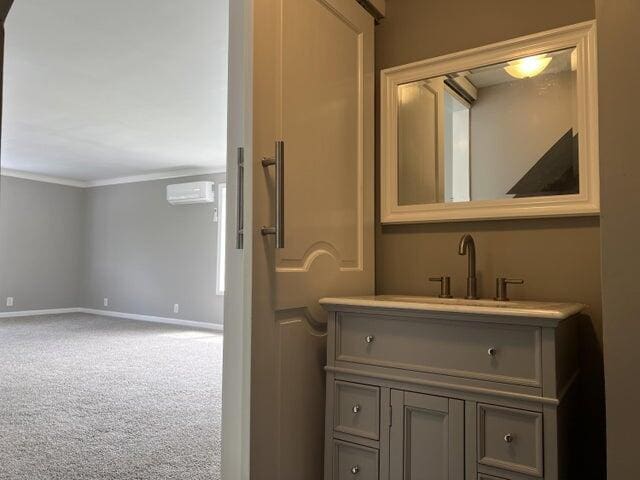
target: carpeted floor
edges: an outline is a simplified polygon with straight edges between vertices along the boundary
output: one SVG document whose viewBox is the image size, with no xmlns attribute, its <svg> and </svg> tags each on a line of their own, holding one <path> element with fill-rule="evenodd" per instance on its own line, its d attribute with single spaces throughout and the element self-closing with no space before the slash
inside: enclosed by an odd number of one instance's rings
<svg viewBox="0 0 640 480">
<path fill-rule="evenodd" d="M 166 480 L 219 480 L 222 358 L 222 335 L 209 332 L 81 314 L 0 319 L 0 480 Z"/>
</svg>

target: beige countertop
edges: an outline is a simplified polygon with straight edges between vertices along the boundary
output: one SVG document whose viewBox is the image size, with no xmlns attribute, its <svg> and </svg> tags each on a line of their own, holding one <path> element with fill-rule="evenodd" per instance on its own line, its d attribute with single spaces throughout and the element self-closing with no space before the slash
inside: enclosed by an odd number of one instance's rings
<svg viewBox="0 0 640 480">
<path fill-rule="evenodd" d="M 485 315 L 539 318 L 562 320 L 581 312 L 587 307 L 583 304 L 536 301 L 498 301 L 486 299 L 475 300 L 459 299 L 443 299 L 435 297 L 406 296 L 396 295 L 381 295 L 379 296 L 333 297 L 320 299 L 320 304 L 329 311 L 336 311 L 345 306 L 352 307 L 378 308 L 413 311 L 424 311 L 475 314 Z"/>
</svg>

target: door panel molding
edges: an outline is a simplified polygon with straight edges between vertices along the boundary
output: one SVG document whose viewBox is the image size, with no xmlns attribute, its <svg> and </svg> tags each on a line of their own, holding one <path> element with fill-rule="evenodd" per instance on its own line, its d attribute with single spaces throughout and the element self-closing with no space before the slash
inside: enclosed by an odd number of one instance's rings
<svg viewBox="0 0 640 480">
<path fill-rule="evenodd" d="M 284 324 L 294 322 L 303 322 L 307 327 L 308 333 L 315 336 L 326 336 L 327 332 L 327 325 L 326 321 L 317 319 L 308 307 L 302 307 L 298 308 L 295 308 L 279 310 L 276 313 L 276 319 L 279 324 Z"/>
<path fill-rule="evenodd" d="M 278 423 L 278 437 L 279 451 L 278 466 L 279 474 L 276 478 L 284 480 L 311 479 L 320 478 L 318 474 L 323 471 L 323 444 L 315 440 L 324 436 L 325 377 L 323 370 L 316 359 L 326 357 L 326 334 L 312 333 L 305 315 L 278 322 L 278 370 L 277 374 L 278 398 L 273 413 L 277 413 Z"/>
<path fill-rule="evenodd" d="M 363 271 L 365 254 L 365 204 L 367 200 L 365 188 L 365 157 L 369 154 L 368 141 L 369 91 L 366 83 L 368 52 L 364 44 L 367 25 L 371 20 L 368 14 L 352 0 L 281 0 L 280 5 L 280 20 L 285 26 L 279 40 L 278 77 L 278 101 L 281 106 L 277 115 L 279 136 L 286 143 L 289 174 L 285 173 L 285 218 L 292 222 L 298 219 L 308 222 L 307 229 L 310 239 L 303 239 L 299 232 L 289 229 L 285 243 L 286 248 L 277 253 L 276 272 L 283 273 L 309 272 L 316 261 L 323 256 L 332 257 L 342 272 Z M 334 34 L 344 36 L 341 51 L 353 54 L 331 55 L 330 48 L 317 52 L 317 66 L 309 70 L 297 68 L 291 60 L 286 64 L 287 53 L 294 49 L 295 28 L 303 28 L 294 24 L 290 32 L 285 29 L 294 22 L 286 23 L 289 14 L 302 23 L 313 14 L 318 28 L 334 29 Z M 317 190 L 322 183 L 311 178 L 307 189 L 291 182 L 299 182 L 300 175 L 296 175 L 297 157 L 318 152 L 321 148 L 330 154 L 333 143 L 344 156 L 340 147 L 352 147 L 356 162 L 352 165 L 328 154 L 313 174 L 317 176 L 332 176 L 335 182 L 344 182 L 348 175 L 341 175 L 336 166 L 348 169 L 353 178 L 349 180 L 348 189 L 353 198 L 349 199 L 334 195 L 331 188 L 324 188 L 320 194 Z M 340 119 L 349 117 L 350 112 L 357 118 L 353 138 L 346 134 L 340 135 Z M 322 69 L 322 61 L 337 65 L 340 60 L 344 62 L 339 68 L 349 68 L 353 76 L 336 79 L 331 69 Z M 292 110 L 299 108 L 296 99 L 302 98 L 307 110 L 318 114 L 305 114 L 301 119 L 287 114 L 288 101 L 295 105 Z M 303 206 L 305 201 L 317 205 L 327 205 L 327 212 L 320 209 L 320 217 L 308 217 Z M 335 93 L 339 89 L 341 103 L 326 106 L 321 104 L 323 92 Z M 331 131 L 334 142 L 325 142 L 315 136 L 322 130 Z M 308 127 L 324 126 L 306 131 L 305 149 L 295 148 L 304 136 L 305 130 L 301 125 Z M 316 241 L 314 231 L 322 227 L 324 241 Z M 311 85 L 315 95 L 308 96 L 301 85 Z M 313 98 L 318 95 L 316 106 L 322 108 L 313 108 Z M 350 87 L 345 84 L 345 79 L 354 81 Z M 349 106 L 349 101 L 354 94 L 356 100 Z M 335 103 L 336 97 L 326 94 Z M 329 81 L 323 82 L 323 73 Z M 309 144 L 317 147 L 310 151 Z M 333 203 L 338 207 L 328 208 Z"/>
<path fill-rule="evenodd" d="M 284 273 L 309 272 L 314 262 L 320 257 L 325 255 L 334 259 L 339 267 L 341 271 L 362 271 L 362 254 L 358 255 L 358 262 L 346 261 L 342 259 L 340 254 L 334 246 L 326 242 L 316 242 L 310 246 L 302 257 L 298 259 L 284 258 L 281 253 L 276 270 L 278 272 Z M 362 252 L 362 248 L 358 251 Z"/>
</svg>

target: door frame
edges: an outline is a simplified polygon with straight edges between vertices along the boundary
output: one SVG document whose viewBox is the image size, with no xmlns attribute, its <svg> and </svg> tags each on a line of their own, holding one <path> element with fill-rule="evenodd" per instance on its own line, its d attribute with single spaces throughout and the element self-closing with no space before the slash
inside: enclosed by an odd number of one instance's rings
<svg viewBox="0 0 640 480">
<path fill-rule="evenodd" d="M 253 240 L 251 229 L 253 218 L 252 212 L 253 140 L 253 0 L 229 0 L 228 89 L 227 154 L 227 221 L 226 286 L 224 308 L 224 337 L 222 404 L 222 480 L 250 480 L 250 411 L 251 359 L 252 254 Z M 243 174 L 239 175 L 240 148 L 244 162 L 242 166 Z M 239 181 L 242 181 L 242 189 L 238 191 Z M 241 217 L 244 225 L 238 225 Z M 237 215 L 240 207 L 242 216 Z"/>
</svg>

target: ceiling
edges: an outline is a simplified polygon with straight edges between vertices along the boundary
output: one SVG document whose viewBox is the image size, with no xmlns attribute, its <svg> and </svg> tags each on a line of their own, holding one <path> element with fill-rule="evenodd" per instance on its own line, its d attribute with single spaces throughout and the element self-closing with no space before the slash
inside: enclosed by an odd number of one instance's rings
<svg viewBox="0 0 640 480">
<path fill-rule="evenodd" d="M 225 168 L 226 146 L 227 59 L 228 0 L 16 0 L 6 23 L 2 144 L 2 168 L 81 181 L 93 181 L 177 170 L 221 170 Z"/>
<path fill-rule="evenodd" d="M 474 69 L 465 77 L 478 89 L 516 81 L 518 80 L 507 73 L 504 69 L 508 62 L 502 63 Z M 572 62 L 571 57 L 576 48 L 571 48 L 545 54 L 553 59 L 548 67 L 542 72 L 541 76 L 551 74 L 563 72 L 570 72 L 572 69 Z"/>
</svg>

